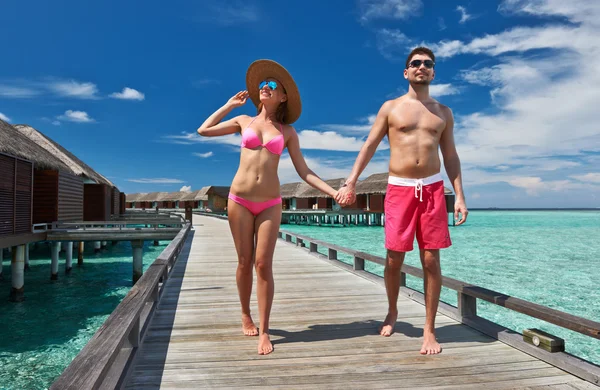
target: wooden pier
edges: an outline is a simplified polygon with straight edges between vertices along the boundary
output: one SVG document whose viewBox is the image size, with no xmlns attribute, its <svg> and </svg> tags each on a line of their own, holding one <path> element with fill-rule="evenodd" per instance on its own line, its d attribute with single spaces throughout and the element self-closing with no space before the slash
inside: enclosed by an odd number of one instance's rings
<svg viewBox="0 0 600 390">
<path fill-rule="evenodd" d="M 425 313 L 420 293 L 403 286 L 399 304 L 400 317 L 391 338 L 380 337 L 376 332 L 388 308 L 382 278 L 363 271 L 365 261 L 381 262 L 380 258 L 282 231 L 276 248 L 274 266 L 276 290 L 271 319 L 271 336 L 275 349 L 268 357 L 257 355 L 257 338 L 242 336 L 239 304 L 235 280 L 237 260 L 227 221 L 208 216 L 194 216 L 194 230 L 187 224 L 142 277 L 80 353 L 50 388 L 55 389 L 193 389 L 204 388 L 359 389 L 408 388 L 463 389 L 595 389 L 600 380 L 600 368 L 563 352 L 551 353 L 522 341 L 522 336 L 477 316 L 476 299 L 483 299 L 600 339 L 600 324 L 447 278 L 443 284 L 458 291 L 459 308 L 442 303 L 436 321 L 438 338 L 444 349 L 441 355 L 422 357 L 419 352 Z M 353 252 L 354 266 L 336 261 L 339 252 Z M 255 292 L 252 299 L 252 312 L 258 317 Z M 408 267 L 403 272 L 419 275 L 420 270 Z"/>
<path fill-rule="evenodd" d="M 84 259 L 83 255 L 86 242 L 94 245 L 95 252 L 101 251 L 110 242 L 114 244 L 120 241 L 130 241 L 133 249 L 132 264 L 133 268 L 132 279 L 133 284 L 141 277 L 143 270 L 143 247 L 145 241 L 153 241 L 156 246 L 160 240 L 173 240 L 185 224 L 185 220 L 181 215 L 165 213 L 129 213 L 109 221 L 56 222 L 49 224 L 37 224 L 33 226 L 33 232 L 24 235 L 4 237 L 0 242 L 0 280 L 3 276 L 4 247 L 10 248 L 11 252 L 10 270 L 11 274 L 11 287 L 9 299 L 14 302 L 22 302 L 25 298 L 25 271 L 29 266 L 29 245 L 40 242 L 48 242 L 50 246 L 50 280 L 58 280 L 59 258 L 62 248 L 65 253 L 65 270 L 67 274 L 71 272 L 73 260 L 74 244 L 77 249 L 77 265 L 82 266 Z"/>
</svg>

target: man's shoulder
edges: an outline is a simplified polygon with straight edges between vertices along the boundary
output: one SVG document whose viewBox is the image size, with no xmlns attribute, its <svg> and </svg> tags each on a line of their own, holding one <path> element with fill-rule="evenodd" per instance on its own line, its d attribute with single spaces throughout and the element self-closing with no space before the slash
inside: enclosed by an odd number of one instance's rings
<svg viewBox="0 0 600 390">
<path fill-rule="evenodd" d="M 382 105 L 381 109 L 388 112 L 402 104 L 407 99 L 404 95 L 399 97 L 385 101 Z"/>
<path fill-rule="evenodd" d="M 452 110 L 447 106 L 439 102 L 438 100 L 431 98 L 431 104 L 433 105 L 440 111 L 448 118 L 451 118 L 453 114 L 452 115 Z"/>
</svg>

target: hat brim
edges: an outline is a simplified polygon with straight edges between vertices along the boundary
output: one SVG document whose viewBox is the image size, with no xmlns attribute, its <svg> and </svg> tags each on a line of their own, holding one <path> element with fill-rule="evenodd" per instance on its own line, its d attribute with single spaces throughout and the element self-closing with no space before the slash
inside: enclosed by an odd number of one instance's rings
<svg viewBox="0 0 600 390">
<path fill-rule="evenodd" d="M 302 108 L 300 96 L 296 83 L 288 71 L 278 63 L 274 61 L 266 59 L 262 59 L 253 62 L 249 67 L 246 74 L 246 85 L 250 98 L 256 107 L 260 102 L 259 83 L 263 81 L 267 78 L 274 78 L 282 83 L 287 95 L 287 106 L 284 123 L 291 124 L 295 122 L 300 116 Z"/>
</svg>

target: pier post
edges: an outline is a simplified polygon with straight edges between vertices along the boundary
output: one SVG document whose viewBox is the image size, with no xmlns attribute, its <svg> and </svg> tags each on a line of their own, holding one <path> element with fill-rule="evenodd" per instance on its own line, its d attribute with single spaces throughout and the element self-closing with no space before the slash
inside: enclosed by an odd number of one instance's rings
<svg viewBox="0 0 600 390">
<path fill-rule="evenodd" d="M 78 254 L 78 266 L 82 266 L 83 265 L 84 255 L 85 244 L 84 241 L 80 241 L 79 243 Z"/>
<path fill-rule="evenodd" d="M 95 243 L 94 241 L 94 252 L 97 253 L 101 251 L 101 243 L 100 241 L 96 241 Z"/>
<path fill-rule="evenodd" d="M 457 310 L 460 317 L 469 317 L 477 315 L 477 298 L 461 293 L 463 292 L 458 292 L 458 301 Z"/>
<path fill-rule="evenodd" d="M 24 245 L 24 268 L 25 270 L 29 270 L 30 267 L 29 266 L 30 261 L 29 260 L 29 256 L 30 252 L 29 243 L 28 243 Z"/>
<path fill-rule="evenodd" d="M 52 242 L 51 245 L 51 280 L 58 280 L 59 254 L 61 246 L 61 242 Z"/>
<path fill-rule="evenodd" d="M 155 246 L 159 246 L 159 241 L 158 240 L 154 240 L 153 245 Z"/>
<path fill-rule="evenodd" d="M 4 279 L 3 278 L 3 261 L 4 249 L 2 248 L 0 248 L 0 280 Z"/>
<path fill-rule="evenodd" d="M 12 248 L 11 273 L 11 283 L 12 285 L 9 300 L 13 302 L 20 302 L 24 300 L 24 254 L 25 250 L 24 245 L 20 245 Z"/>
<path fill-rule="evenodd" d="M 71 272 L 72 266 L 73 249 L 73 245 L 72 242 L 67 242 L 66 251 L 66 260 L 65 273 L 68 274 Z"/>
<path fill-rule="evenodd" d="M 133 250 L 133 284 L 135 284 L 141 277 L 143 273 L 143 248 L 144 240 L 135 240 L 131 242 Z"/>
</svg>

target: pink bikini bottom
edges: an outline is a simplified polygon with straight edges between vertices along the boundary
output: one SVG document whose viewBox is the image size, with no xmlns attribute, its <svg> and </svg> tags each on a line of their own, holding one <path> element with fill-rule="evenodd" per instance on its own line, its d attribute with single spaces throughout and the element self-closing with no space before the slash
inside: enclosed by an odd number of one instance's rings
<svg viewBox="0 0 600 390">
<path fill-rule="evenodd" d="M 282 203 L 281 197 L 262 202 L 256 202 L 250 201 L 238 196 L 234 195 L 230 193 L 228 198 L 239 204 L 247 209 L 255 216 L 256 216 L 266 209 L 276 205 Z"/>
</svg>

